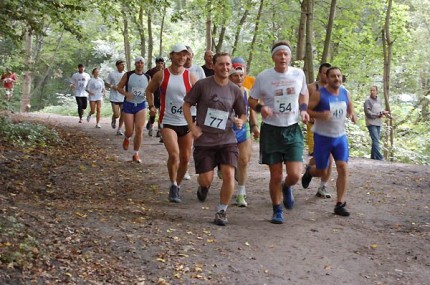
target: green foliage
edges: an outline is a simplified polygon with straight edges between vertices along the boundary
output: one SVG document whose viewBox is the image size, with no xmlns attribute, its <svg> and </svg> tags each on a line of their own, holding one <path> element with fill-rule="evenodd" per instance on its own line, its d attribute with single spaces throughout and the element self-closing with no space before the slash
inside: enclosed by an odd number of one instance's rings
<svg viewBox="0 0 430 285">
<path fill-rule="evenodd" d="M 41 147 L 46 147 L 52 144 L 61 142 L 61 139 L 58 133 L 53 129 L 47 127 L 43 125 L 25 122 L 21 123 L 13 123 L 9 118 L 5 117 L 0 117 L 0 136 L 4 142 L 8 144 L 12 144 L 16 145 L 30 149 Z"/>
</svg>

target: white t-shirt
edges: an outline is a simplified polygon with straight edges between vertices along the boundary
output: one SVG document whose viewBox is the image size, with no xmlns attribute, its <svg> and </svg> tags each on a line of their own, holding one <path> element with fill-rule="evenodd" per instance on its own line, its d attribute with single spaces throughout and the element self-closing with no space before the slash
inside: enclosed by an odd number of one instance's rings
<svg viewBox="0 0 430 285">
<path fill-rule="evenodd" d="M 88 82 L 90 79 L 91 78 L 89 74 L 85 72 L 81 73 L 77 72 L 78 73 L 73 74 L 71 80 L 71 82 L 74 86 L 74 96 L 79 97 L 86 97 L 88 96 L 88 92 L 87 94 L 86 89 Z"/>
<path fill-rule="evenodd" d="M 110 73 L 109 73 L 107 81 L 109 84 L 113 86 L 117 86 L 125 73 L 127 73 L 125 71 L 121 72 L 119 72 L 116 70 Z M 123 102 L 124 100 L 124 96 L 118 92 L 118 91 L 111 88 L 110 91 L 110 101 L 113 102 Z"/>
<path fill-rule="evenodd" d="M 188 69 L 192 75 L 193 74 L 196 77 L 197 81 L 202 79 L 206 78 L 206 76 L 202 67 L 197 65 L 194 65 L 194 64 L 189 68 Z M 192 116 L 196 116 L 197 111 L 196 106 L 191 106 L 190 110 Z"/>
<path fill-rule="evenodd" d="M 299 122 L 299 98 L 300 94 L 304 95 L 308 94 L 306 79 L 304 73 L 301 69 L 289 66 L 286 73 L 279 73 L 273 68 L 264 70 L 257 76 L 253 87 L 250 93 L 250 97 L 261 101 L 266 106 L 270 107 L 273 113 L 270 117 L 262 118 L 263 122 L 275 126 L 286 127 Z"/>
<path fill-rule="evenodd" d="M 104 81 L 100 78 L 91 78 L 88 83 L 86 90 L 94 94 L 90 96 L 88 96 L 90 101 L 99 101 L 103 99 L 104 89 Z"/>
</svg>

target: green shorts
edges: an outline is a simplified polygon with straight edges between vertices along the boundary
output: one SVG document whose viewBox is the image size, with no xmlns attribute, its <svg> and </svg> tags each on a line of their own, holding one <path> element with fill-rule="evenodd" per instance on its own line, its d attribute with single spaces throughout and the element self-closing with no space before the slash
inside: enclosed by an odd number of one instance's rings
<svg viewBox="0 0 430 285">
<path fill-rule="evenodd" d="M 304 148 L 302 131 L 299 125 L 295 124 L 287 127 L 281 127 L 273 126 L 262 122 L 260 134 L 260 158 L 259 163 L 262 164 L 273 165 L 282 162 L 303 162 L 303 148 Z"/>
</svg>

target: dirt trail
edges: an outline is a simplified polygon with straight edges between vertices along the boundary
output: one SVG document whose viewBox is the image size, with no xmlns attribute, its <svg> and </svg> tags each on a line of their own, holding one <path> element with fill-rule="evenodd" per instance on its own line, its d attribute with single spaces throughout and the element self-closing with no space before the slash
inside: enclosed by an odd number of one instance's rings
<svg viewBox="0 0 430 285">
<path fill-rule="evenodd" d="M 350 162 L 350 184 L 347 202 L 352 215 L 347 218 L 332 215 L 334 201 L 314 197 L 319 180 L 312 181 L 310 188 L 304 191 L 300 185 L 295 186 L 296 206 L 287 213 L 284 225 L 274 225 L 269 222 L 271 207 L 268 191 L 268 168 L 257 163 L 258 143 L 253 144 L 254 154 L 252 158 L 247 189 L 249 206 L 245 208 L 229 207 L 229 226 L 219 227 L 212 224 L 220 183 L 216 178 L 205 204 L 196 199 L 196 174 L 181 186 L 183 203 L 173 204 L 167 201 L 169 183 L 165 164 L 167 157 L 164 147 L 158 140 L 145 134 L 141 165 L 129 162 L 133 153 L 121 150 L 122 138 L 115 135 L 107 119 L 103 119 L 102 129 L 95 129 L 93 123 L 78 124 L 76 118 L 55 115 L 31 114 L 27 119 L 42 121 L 63 130 L 69 143 L 55 154 L 32 154 L 19 164 L 13 161 L 25 156 L 7 148 L 0 152 L 1 182 L 4 186 L 0 192 L 2 216 L 9 221 L 13 218 L 25 228 L 16 232 L 29 234 L 37 240 L 35 257 L 32 263 L 19 268 L 13 264 L 0 263 L 0 284 L 29 284 L 33 282 L 44 284 L 302 284 L 430 284 L 430 167 L 352 158 Z M 2 246 L 10 237 L 2 231 Z M 334 189 L 334 181 L 330 181 L 330 188 Z"/>
</svg>

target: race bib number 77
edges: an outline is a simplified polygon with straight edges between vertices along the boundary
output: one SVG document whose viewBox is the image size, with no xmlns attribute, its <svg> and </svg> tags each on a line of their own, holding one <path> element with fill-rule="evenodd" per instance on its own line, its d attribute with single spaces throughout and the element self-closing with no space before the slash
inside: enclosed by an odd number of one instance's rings
<svg viewBox="0 0 430 285">
<path fill-rule="evenodd" d="M 224 111 L 219 110 L 210 108 L 208 108 L 204 123 L 204 125 L 222 130 L 225 130 L 226 128 L 227 121 L 229 116 L 229 113 Z"/>
</svg>

